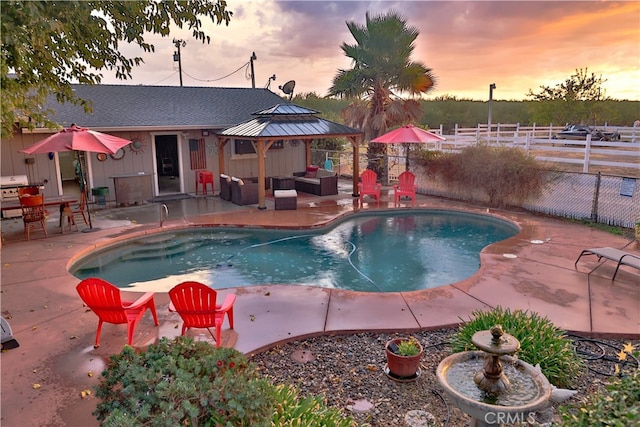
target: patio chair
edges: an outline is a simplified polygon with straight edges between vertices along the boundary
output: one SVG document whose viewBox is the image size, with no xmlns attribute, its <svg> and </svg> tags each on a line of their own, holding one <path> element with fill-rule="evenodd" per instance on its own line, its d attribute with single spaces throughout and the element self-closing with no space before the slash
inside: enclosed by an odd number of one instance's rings
<svg viewBox="0 0 640 427">
<path fill-rule="evenodd" d="M 237 205 L 245 206 L 243 205 L 257 204 L 259 201 L 259 192 L 258 188 L 259 186 L 257 182 L 252 182 L 251 180 L 232 177 L 230 182 L 231 196 L 231 202 Z"/>
<path fill-rule="evenodd" d="M 77 214 L 82 216 L 84 223 L 88 226 L 87 214 L 86 209 L 86 193 L 83 191 L 81 194 L 79 204 L 71 205 L 67 203 L 61 203 L 60 208 L 60 219 L 59 224 L 63 233 L 64 233 L 65 221 L 71 230 L 72 225 L 77 226 L 75 219 L 75 215 Z"/>
<path fill-rule="evenodd" d="M 83 301 L 99 318 L 94 348 L 98 348 L 100 339 L 101 330 L 103 322 L 115 324 L 128 324 L 128 336 L 127 345 L 132 344 L 135 327 L 142 318 L 147 309 L 151 310 L 152 315 L 156 326 L 159 325 L 154 299 L 154 292 L 148 292 L 143 295 L 133 302 L 122 300 L 120 289 L 110 283 L 98 278 L 88 278 L 81 281 L 77 286 L 77 291 Z"/>
<path fill-rule="evenodd" d="M 415 201 L 417 186 L 415 183 L 415 175 L 408 171 L 404 171 L 398 176 L 399 183 L 393 186 L 394 190 L 394 203 L 398 206 L 400 197 L 410 197 L 412 202 L 412 206 L 415 206 Z"/>
<path fill-rule="evenodd" d="M 363 201 L 363 196 L 368 195 L 374 197 L 377 202 L 380 203 L 380 193 L 382 185 L 377 182 L 377 174 L 372 170 L 368 169 L 363 172 L 360 177 L 360 182 L 358 183 L 358 187 L 360 195 L 359 198 L 361 204 Z"/>
<path fill-rule="evenodd" d="M 82 191 L 81 193 L 80 202 L 78 205 L 72 206 L 71 207 L 72 212 L 74 215 L 77 214 L 81 215 L 86 226 L 90 225 L 89 224 L 87 218 L 87 211 L 86 213 L 87 201 L 86 192 Z"/>
<path fill-rule="evenodd" d="M 220 191 L 219 195 L 221 199 L 227 201 L 231 201 L 231 177 L 225 174 L 220 174 L 219 180 L 220 184 Z"/>
<path fill-rule="evenodd" d="M 37 186 L 27 186 L 23 187 L 19 187 L 18 190 L 18 197 L 21 197 L 27 195 L 39 195 L 40 193 L 40 188 Z"/>
<path fill-rule="evenodd" d="M 19 198 L 24 226 L 24 231 L 26 240 L 30 240 L 30 232 L 32 227 L 39 224 L 41 226 L 46 238 L 48 237 L 46 226 L 46 213 L 44 207 L 44 195 L 25 195 Z"/>
<path fill-rule="evenodd" d="M 616 261 L 617 265 L 611 280 L 614 280 L 621 265 L 626 265 L 640 270 L 640 256 L 614 248 L 608 247 L 600 247 L 583 250 L 573 265 L 577 268 L 577 264 L 583 255 L 596 255 L 599 261 L 603 258 Z"/>
<path fill-rule="evenodd" d="M 199 184 L 202 188 L 202 194 L 205 195 L 207 194 L 207 184 L 211 185 L 212 194 L 214 194 L 214 185 L 213 172 L 207 171 L 196 171 L 196 195 L 198 194 L 198 190 Z"/>
<path fill-rule="evenodd" d="M 213 289 L 199 282 L 188 281 L 179 284 L 169 291 L 170 301 L 169 310 L 178 313 L 183 320 L 182 335 L 190 328 L 200 328 L 207 329 L 215 339 L 217 348 L 221 345 L 221 332 L 225 314 L 227 315 L 231 330 L 234 328 L 233 319 L 233 308 L 236 298 L 236 294 L 228 294 L 225 298 L 222 304 L 216 304 L 217 292 Z M 215 336 L 211 332 L 210 327 L 215 327 L 216 331 Z"/>
</svg>

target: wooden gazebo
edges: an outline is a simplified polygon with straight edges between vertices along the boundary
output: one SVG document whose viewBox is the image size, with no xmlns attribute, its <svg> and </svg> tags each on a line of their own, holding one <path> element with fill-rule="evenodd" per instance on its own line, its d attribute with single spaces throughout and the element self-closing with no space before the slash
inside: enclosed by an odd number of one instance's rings
<svg viewBox="0 0 640 427">
<path fill-rule="evenodd" d="M 239 139 L 251 141 L 254 145 L 258 161 L 259 202 L 258 209 L 265 209 L 265 182 L 266 178 L 265 165 L 265 155 L 274 142 L 281 140 L 299 140 L 304 143 L 305 153 L 305 164 L 310 166 L 311 158 L 311 144 L 315 138 L 338 137 L 346 137 L 353 146 L 353 195 L 358 197 L 359 160 L 359 146 L 363 133 L 359 130 L 318 117 L 319 112 L 289 103 L 283 103 L 252 114 L 257 117 L 218 132 L 219 169 L 222 174 L 225 170 L 224 157 L 224 147 L 232 140 Z"/>
</svg>

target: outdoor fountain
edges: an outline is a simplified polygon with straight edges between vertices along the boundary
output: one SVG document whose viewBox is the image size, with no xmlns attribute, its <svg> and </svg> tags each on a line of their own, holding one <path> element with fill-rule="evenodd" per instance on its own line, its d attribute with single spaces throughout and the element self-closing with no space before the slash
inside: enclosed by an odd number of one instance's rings
<svg viewBox="0 0 640 427">
<path fill-rule="evenodd" d="M 534 420 L 535 412 L 546 407 L 551 396 L 552 388 L 545 376 L 537 369 L 525 362 L 511 356 L 519 349 L 520 343 L 515 337 L 504 333 L 499 324 L 486 331 L 478 331 L 472 338 L 472 342 L 480 351 L 470 351 L 453 354 L 441 361 L 437 369 L 438 381 L 458 408 L 472 417 L 470 427 L 481 427 L 493 425 L 501 425 L 505 423 L 530 422 Z"/>
</svg>

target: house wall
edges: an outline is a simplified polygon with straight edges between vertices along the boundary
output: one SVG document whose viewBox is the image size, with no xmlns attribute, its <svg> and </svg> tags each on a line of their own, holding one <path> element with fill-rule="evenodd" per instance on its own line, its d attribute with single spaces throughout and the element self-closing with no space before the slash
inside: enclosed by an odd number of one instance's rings
<svg viewBox="0 0 640 427">
<path fill-rule="evenodd" d="M 45 196 L 54 196 L 59 195 L 58 188 L 58 180 L 56 177 L 56 164 L 55 160 L 50 160 L 47 154 L 27 155 L 17 151 L 27 147 L 49 136 L 49 134 L 44 134 L 16 133 L 13 138 L 4 138 L 0 141 L 1 153 L 0 173 L 2 176 L 25 175 L 29 178 L 29 183 L 44 183 L 44 192 Z M 24 162 L 26 158 L 35 158 L 35 163 L 28 165 Z"/>
<path fill-rule="evenodd" d="M 125 156 L 116 161 L 109 155 L 102 161 L 98 160 L 98 153 L 86 153 L 87 166 L 89 172 L 87 178 L 89 188 L 109 187 L 108 201 L 115 201 L 115 192 L 113 176 L 138 173 L 155 174 L 156 170 L 153 146 L 154 134 L 174 134 L 178 136 L 181 165 L 181 176 L 185 193 L 195 193 L 195 172 L 190 167 L 189 139 L 199 139 L 203 137 L 199 131 L 173 131 L 135 132 L 108 132 L 110 134 L 127 139 L 134 139 L 142 142 L 142 147 L 136 150 L 129 146 L 124 148 Z M 18 133 L 12 138 L 5 138 L 1 140 L 0 175 L 27 175 L 31 183 L 44 183 L 44 193 L 46 197 L 58 196 L 63 193 L 59 190 L 60 172 L 56 167 L 55 157 L 50 160 L 48 154 L 27 155 L 18 151 L 48 137 L 49 133 Z M 287 176 L 304 169 L 305 163 L 305 155 L 304 142 L 294 147 L 286 140 L 282 149 L 269 149 L 266 154 L 265 163 L 265 176 Z M 228 143 L 224 150 L 225 162 L 225 173 L 240 177 L 252 177 L 258 175 L 258 156 L 232 156 L 232 146 Z M 219 174 L 218 148 L 216 136 L 205 136 L 206 156 L 206 170 L 212 171 L 216 178 Z M 30 165 L 25 164 L 26 157 L 35 157 L 35 163 Z M 214 179 L 215 191 L 218 191 L 217 179 Z"/>
<path fill-rule="evenodd" d="M 304 170 L 305 164 L 305 145 L 301 143 L 294 147 L 286 140 L 282 149 L 277 149 L 271 148 L 266 152 L 265 165 L 265 173 L 267 177 L 272 176 L 290 176 L 294 172 Z M 232 141 L 225 146 L 225 173 L 232 176 L 243 177 L 254 177 L 258 176 L 258 160 L 256 155 L 232 156 Z M 215 160 L 217 163 L 217 155 Z"/>
</svg>

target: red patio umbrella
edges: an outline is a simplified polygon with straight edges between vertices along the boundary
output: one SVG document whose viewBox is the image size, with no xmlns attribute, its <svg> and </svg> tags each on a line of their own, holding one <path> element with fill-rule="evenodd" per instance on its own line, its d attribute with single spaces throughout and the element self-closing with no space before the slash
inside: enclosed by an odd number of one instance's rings
<svg viewBox="0 0 640 427">
<path fill-rule="evenodd" d="M 432 142 L 443 141 L 446 139 L 441 136 L 421 128 L 413 126 L 412 124 L 408 124 L 390 131 L 378 137 L 371 140 L 370 142 L 377 143 L 395 144 L 399 143 L 404 144 L 415 144 Z M 409 162 L 409 146 L 407 146 L 406 167 L 408 170 Z"/>
<path fill-rule="evenodd" d="M 132 141 L 111 135 L 95 131 L 72 124 L 71 126 L 60 131 L 24 149 L 18 151 L 28 154 L 49 153 L 53 152 L 74 151 L 78 150 L 81 170 L 81 190 L 86 192 L 88 197 L 88 191 L 85 178 L 84 163 L 82 156 L 82 152 L 88 152 L 114 154 L 121 148 L 131 143 Z M 90 211 L 88 208 L 89 231 L 96 230 L 92 227 Z"/>
<path fill-rule="evenodd" d="M 69 127 L 62 130 L 20 151 L 29 154 L 69 151 L 84 151 L 98 153 L 114 154 L 121 148 L 131 143 L 132 141 L 111 135 L 83 128 L 74 124 Z"/>
</svg>

